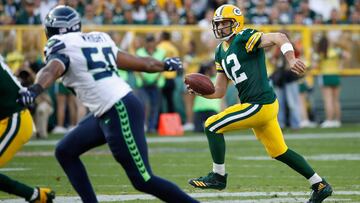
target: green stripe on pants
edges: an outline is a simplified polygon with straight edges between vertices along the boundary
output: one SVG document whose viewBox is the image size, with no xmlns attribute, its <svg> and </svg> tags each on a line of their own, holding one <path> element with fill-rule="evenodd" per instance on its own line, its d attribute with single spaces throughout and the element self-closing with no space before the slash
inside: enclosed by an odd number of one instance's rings
<svg viewBox="0 0 360 203">
<path fill-rule="evenodd" d="M 120 123 L 123 136 L 124 136 L 125 142 L 134 161 L 137 168 L 142 176 L 146 183 L 150 178 L 150 176 L 144 164 L 141 156 L 138 149 L 132 133 L 129 121 L 128 114 L 124 105 L 121 101 L 117 103 L 116 102 L 115 106 L 118 113 L 120 119 Z"/>
</svg>

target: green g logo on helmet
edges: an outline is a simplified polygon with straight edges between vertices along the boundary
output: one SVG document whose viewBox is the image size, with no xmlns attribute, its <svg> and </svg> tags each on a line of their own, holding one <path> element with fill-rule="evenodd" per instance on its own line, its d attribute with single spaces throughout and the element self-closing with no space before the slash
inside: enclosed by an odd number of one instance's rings
<svg viewBox="0 0 360 203">
<path fill-rule="evenodd" d="M 238 16 L 241 16 L 242 14 L 239 8 L 234 8 L 233 13 Z"/>
<path fill-rule="evenodd" d="M 212 21 L 213 31 L 216 38 L 225 41 L 229 39 L 234 35 L 238 33 L 243 29 L 244 25 L 244 17 L 242 14 L 241 10 L 237 7 L 233 5 L 227 4 L 226 4 L 219 7 L 215 10 L 214 15 Z M 226 26 L 222 26 L 218 26 L 223 23 L 226 22 L 227 24 Z"/>
</svg>

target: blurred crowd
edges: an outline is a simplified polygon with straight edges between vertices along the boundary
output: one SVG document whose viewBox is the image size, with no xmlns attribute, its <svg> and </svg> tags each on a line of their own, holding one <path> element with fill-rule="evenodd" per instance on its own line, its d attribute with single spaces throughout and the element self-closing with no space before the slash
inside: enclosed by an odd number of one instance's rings
<svg viewBox="0 0 360 203">
<path fill-rule="evenodd" d="M 136 34 L 129 32 L 108 32 L 121 49 L 140 56 L 151 56 L 159 60 L 169 57 L 181 56 L 184 64 L 184 72 L 170 73 L 170 72 L 150 74 L 119 71 L 119 75 L 127 81 L 145 104 L 147 121 L 145 127 L 148 133 L 156 132 L 160 114 L 176 112 L 181 115 L 184 130 L 203 132 L 203 122 L 210 116 L 229 106 L 238 102 L 236 90 L 230 87 L 224 100 L 206 100 L 201 97 L 187 94 L 183 82 L 184 74 L 198 72 L 207 75 L 213 80 L 216 73 L 213 60 L 213 53 L 218 41 L 214 40 L 211 28 L 211 21 L 215 8 L 225 3 L 234 4 L 241 8 L 246 20 L 246 24 L 262 25 L 275 24 L 297 24 L 301 25 L 322 24 L 360 24 L 360 0 L 247 0 L 120 0 L 58 0 L 2 0 L 0 7 L 0 24 L 6 25 L 21 24 L 41 24 L 47 13 L 51 8 L 59 4 L 64 4 L 74 7 L 82 16 L 82 25 L 197 25 L 205 30 L 196 33 L 175 31 Z M 292 75 L 278 47 L 266 50 L 269 75 L 277 94 L 280 105 L 279 120 L 282 128 L 298 129 L 305 127 L 315 127 L 318 123 L 322 127 L 341 127 L 340 80 L 339 72 L 342 67 L 359 67 L 360 57 L 353 53 L 360 53 L 360 44 L 359 33 L 351 32 L 330 31 L 314 33 L 311 62 L 307 62 L 311 68 L 320 70 L 321 74 L 318 78 L 324 102 L 325 117 L 320 120 L 314 117 L 309 100 L 315 82 L 310 75 L 300 78 Z M 87 113 L 87 109 L 80 104 L 75 97 L 61 82 L 57 82 L 48 92 L 40 97 L 32 109 L 38 130 L 37 138 L 47 138 L 49 130 L 55 133 L 66 133 Z M 27 86 L 33 83 L 35 74 L 44 66 L 38 33 L 30 32 L 23 34 L 23 52 L 18 52 L 15 45 L 16 31 L 1 32 L 0 51 L 23 85 Z M 288 34 L 294 45 L 297 56 L 303 57 L 304 51 L 301 33 L 282 30 L 281 32 Z"/>
<path fill-rule="evenodd" d="M 46 16 L 47 12 L 56 5 L 62 4 L 66 4 L 76 9 L 82 15 L 82 23 L 85 25 L 126 25 L 131 24 L 154 25 L 190 25 L 201 24 L 203 20 L 210 16 L 214 9 L 223 4 L 228 3 L 236 5 L 241 8 L 246 18 L 246 23 L 257 24 L 304 24 L 308 25 L 313 24 L 360 24 L 360 0 L 337 0 L 333 1 L 325 0 L 95 0 L 2 0 L 0 6 L 0 24 L 41 24 Z"/>
</svg>

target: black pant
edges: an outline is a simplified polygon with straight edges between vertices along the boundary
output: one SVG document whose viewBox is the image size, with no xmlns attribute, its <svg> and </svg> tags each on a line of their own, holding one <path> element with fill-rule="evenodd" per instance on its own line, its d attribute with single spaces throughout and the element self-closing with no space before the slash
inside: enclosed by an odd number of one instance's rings
<svg viewBox="0 0 360 203">
<path fill-rule="evenodd" d="M 173 96 L 175 89 L 175 80 L 173 79 L 166 79 L 165 82 L 165 84 L 162 90 L 162 92 L 165 98 L 167 105 L 167 112 L 172 113 L 175 111 L 174 106 Z"/>
</svg>

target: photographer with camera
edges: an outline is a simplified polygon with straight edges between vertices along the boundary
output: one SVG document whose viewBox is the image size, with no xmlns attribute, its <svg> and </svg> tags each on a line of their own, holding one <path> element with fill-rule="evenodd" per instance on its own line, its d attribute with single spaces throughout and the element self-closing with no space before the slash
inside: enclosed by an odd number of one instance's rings
<svg viewBox="0 0 360 203">
<path fill-rule="evenodd" d="M 48 121 L 50 116 L 53 112 L 52 102 L 47 92 L 45 92 L 38 96 L 34 105 L 29 107 L 29 109 L 34 118 L 36 129 L 36 138 L 43 139 L 48 138 Z M 23 64 L 19 67 L 15 73 L 15 76 L 17 76 L 20 82 L 23 87 L 28 87 L 34 83 L 36 73 L 43 67 L 43 63 L 40 62 L 40 60 L 37 60 L 37 56 L 35 52 L 31 52 L 27 54 L 27 55 Z"/>
</svg>

